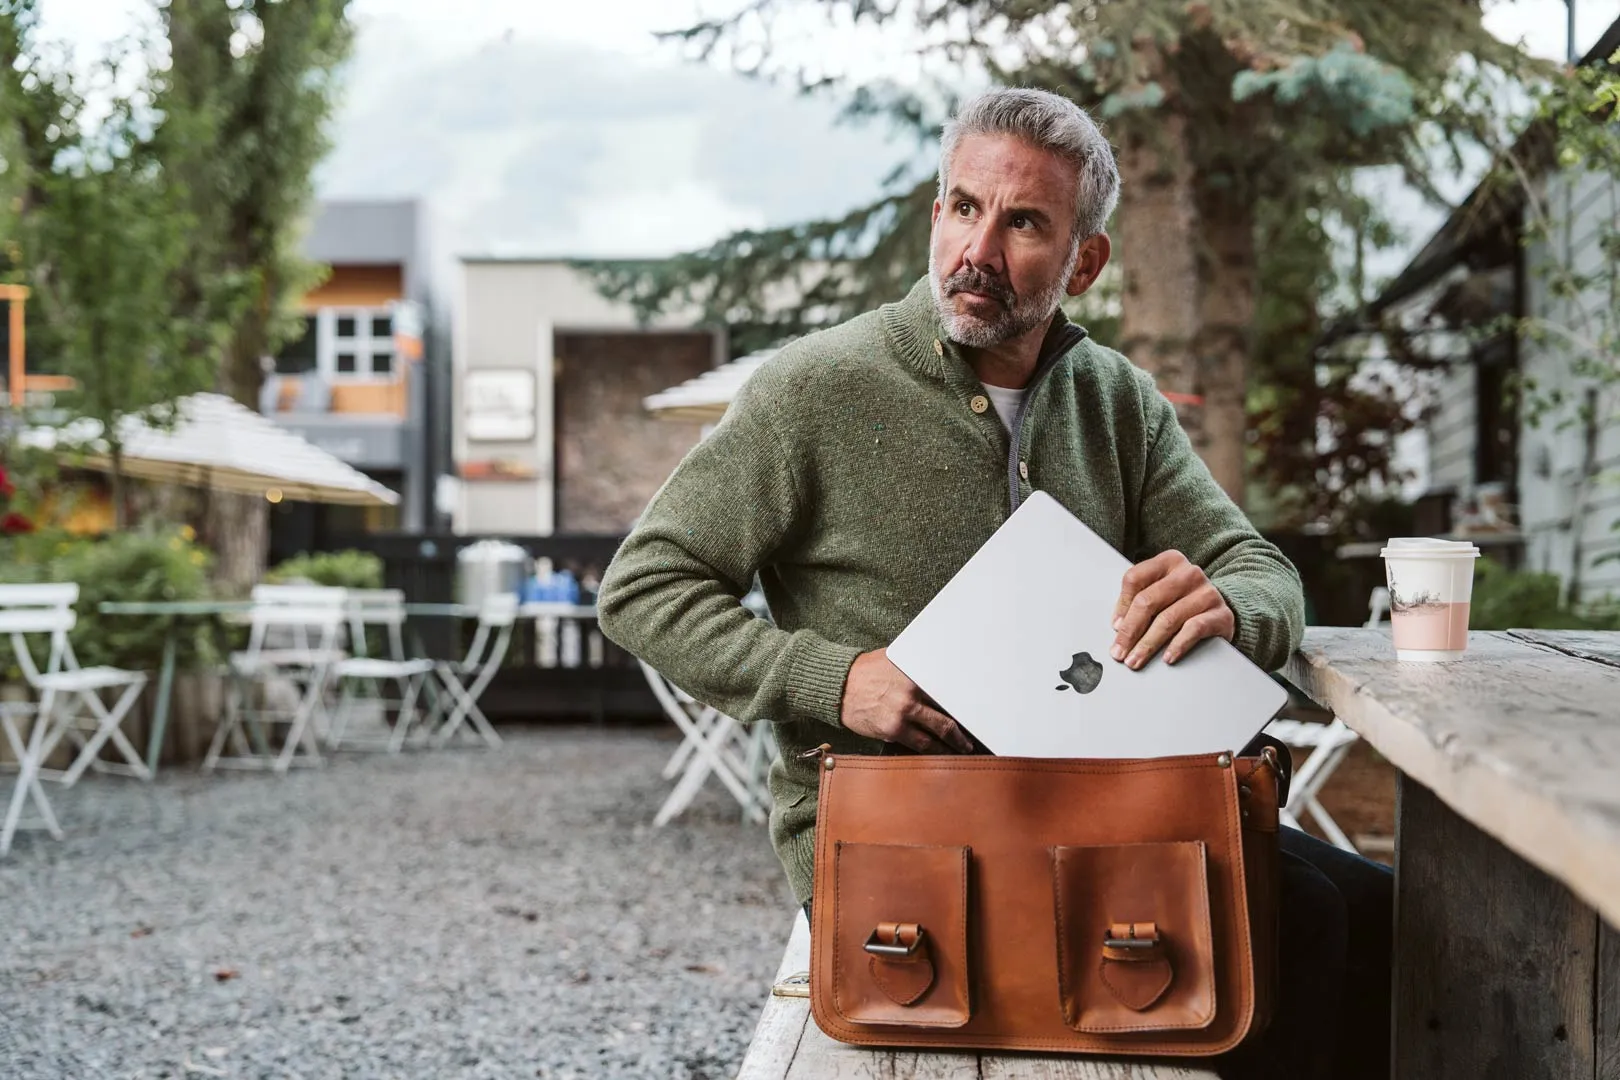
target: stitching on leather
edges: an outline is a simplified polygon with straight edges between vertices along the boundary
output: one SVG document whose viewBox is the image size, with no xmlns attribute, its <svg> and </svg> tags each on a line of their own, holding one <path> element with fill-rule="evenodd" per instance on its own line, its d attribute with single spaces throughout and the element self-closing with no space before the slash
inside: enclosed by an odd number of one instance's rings
<svg viewBox="0 0 1620 1080">
<path fill-rule="evenodd" d="M 1168 1033 L 1201 1029 L 1213 1021 L 1218 1004 L 1215 999 L 1213 983 L 1215 968 L 1213 962 L 1206 970 L 1206 988 L 1211 1006 L 1209 1013 L 1194 1024 L 1166 1027 L 1161 1024 L 1100 1025 L 1083 1032 L 1076 1030 L 1076 1034 L 1082 1037 L 1089 1034 L 1139 1032 Z M 1059 946 L 1060 994 L 1067 998 L 1069 992 L 1064 983 L 1065 977 L 1062 962 L 1062 943 L 1066 936 L 1062 930 L 1061 899 L 1057 899 L 1059 918 Z M 1205 923 L 1210 926 L 1212 948 L 1214 943 L 1214 928 L 1208 915 L 1207 852 L 1202 887 Z M 1064 1005 L 1065 1020 L 1073 1030 L 1078 1019 L 1072 1019 L 1069 1005 L 1066 999 Z M 1174 841 L 1170 843 L 1196 843 L 1202 848 L 1206 848 L 1205 841 Z M 1050 848 L 1053 852 L 1054 878 L 1056 879 L 1056 848 Z M 1092 845 L 1105 847 L 1127 845 Z M 1223 1051 L 1204 1051 L 1208 1053 L 1217 1053 Z M 1246 896 L 1244 906 L 1246 911 Z"/>
<path fill-rule="evenodd" d="M 1105 1040 L 1087 1040 L 1076 1031 L 1076 1039 L 1006 1038 L 975 1038 L 925 1039 L 920 1045 L 965 1049 L 1010 1049 L 1083 1051 L 1106 1054 L 1124 1049 Z M 1226 785 L 1228 821 L 1226 847 L 1232 854 L 1235 875 L 1242 887 L 1235 891 L 1242 899 L 1236 914 L 1237 948 L 1252 955 L 1253 940 L 1248 907 L 1245 856 L 1237 810 L 1235 769 L 1232 780 Z M 1245 991 L 1239 1001 L 1239 1013 L 1229 1037 L 1216 1043 L 1201 1043 L 1184 1050 L 1173 1040 L 1154 1045 L 1154 1055 L 1172 1057 L 1204 1057 L 1224 1053 L 1243 1043 L 1253 1025 L 1253 971 L 1249 980 L 1238 980 Z M 1021 773 L 1033 772 L 1090 775 L 1206 769 L 1214 762 L 1214 755 L 1201 755 L 1180 759 L 1158 759 L 1149 765 L 1121 761 L 1105 769 L 977 766 L 981 771 Z M 882 1033 L 850 1026 L 838 1008 L 836 980 L 839 960 L 834 948 L 834 1016 L 827 1017 L 827 1028 L 837 1030 L 839 1040 L 852 1045 L 892 1045 Z M 960 763 L 935 757 L 926 762 L 909 762 L 904 758 L 882 758 L 858 755 L 840 755 L 846 774 L 849 768 L 894 768 L 947 767 L 954 771 L 965 771 Z M 823 770 L 818 795 L 816 853 L 823 861 L 829 843 L 823 817 L 831 818 L 832 774 Z M 821 935 L 812 934 L 812 970 L 819 970 L 823 961 Z M 837 867 L 834 863 L 834 930 L 837 934 L 839 907 L 836 895 Z"/>
<path fill-rule="evenodd" d="M 937 972 L 931 960 L 926 958 L 920 962 L 912 962 L 907 965 L 896 965 L 883 962 L 881 968 L 879 957 L 874 956 L 869 959 L 869 971 L 874 981 L 891 1000 L 902 1006 L 910 1006 L 922 998 L 934 984 L 937 979 Z M 906 966 L 921 967 L 927 965 L 929 977 L 927 982 L 919 989 L 908 997 L 903 998 L 897 995 L 897 990 L 892 988 L 883 972 L 893 967 Z"/>
<path fill-rule="evenodd" d="M 903 847 L 936 849 L 944 847 L 957 847 L 961 852 L 963 864 L 961 869 L 962 889 L 962 938 L 964 978 L 968 984 L 967 1021 L 961 1022 L 910 1019 L 902 1021 L 859 1021 L 848 1016 L 841 1002 L 841 953 L 836 944 L 843 940 L 841 926 L 841 854 L 846 841 L 836 841 L 834 854 L 833 908 L 834 912 L 833 979 L 833 1008 L 838 1017 L 846 1023 L 948 1029 L 956 1031 L 972 1020 L 971 995 L 971 979 L 966 976 L 966 945 L 967 899 L 966 861 L 969 848 L 964 845 L 924 845 L 866 844 L 875 847 Z M 816 935 L 812 934 L 812 949 L 817 949 Z M 823 839 L 818 833 L 817 848 L 822 847 Z"/>
<path fill-rule="evenodd" d="M 1109 961 L 1106 956 L 1099 960 L 1098 972 L 1100 979 L 1119 1003 L 1139 1012 L 1150 1008 L 1160 1000 L 1169 988 L 1174 979 L 1174 971 L 1165 960 L 1166 974 L 1163 983 L 1153 996 L 1145 1005 L 1137 1006 L 1125 1000 L 1120 990 L 1108 978 Z"/>
<path fill-rule="evenodd" d="M 1048 850 L 1052 871 L 1056 925 L 1056 953 L 1059 981 L 1060 1004 L 1065 1023 L 1072 1028 L 1076 1022 L 1067 966 L 1065 962 L 1065 928 L 1067 924 L 1064 913 L 1060 873 L 1058 863 L 1058 847 L 1049 845 Z"/>
</svg>

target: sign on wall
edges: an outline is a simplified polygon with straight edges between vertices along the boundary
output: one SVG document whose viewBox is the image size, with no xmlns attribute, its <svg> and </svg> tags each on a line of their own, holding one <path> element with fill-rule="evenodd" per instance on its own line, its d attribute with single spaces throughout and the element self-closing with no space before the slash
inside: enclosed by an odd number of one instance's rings
<svg viewBox="0 0 1620 1080">
<path fill-rule="evenodd" d="M 518 369 L 468 371 L 463 384 L 465 434 L 470 441 L 531 441 L 535 436 L 536 384 L 533 372 Z"/>
</svg>

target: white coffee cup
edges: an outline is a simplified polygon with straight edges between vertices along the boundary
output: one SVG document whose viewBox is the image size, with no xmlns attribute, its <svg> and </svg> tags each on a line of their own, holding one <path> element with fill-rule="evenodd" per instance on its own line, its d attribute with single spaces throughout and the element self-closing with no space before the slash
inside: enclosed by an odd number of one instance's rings
<svg viewBox="0 0 1620 1080">
<path fill-rule="evenodd" d="M 1472 543 L 1428 538 L 1391 538 L 1381 552 L 1386 564 L 1386 579 L 1390 593 L 1391 622 L 1398 661 L 1443 661 L 1460 659 L 1466 651 L 1474 565 L 1481 552 Z"/>
</svg>

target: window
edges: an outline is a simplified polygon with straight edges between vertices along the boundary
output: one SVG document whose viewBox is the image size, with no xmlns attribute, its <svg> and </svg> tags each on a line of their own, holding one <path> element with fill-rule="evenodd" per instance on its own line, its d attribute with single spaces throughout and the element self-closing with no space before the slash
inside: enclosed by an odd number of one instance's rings
<svg viewBox="0 0 1620 1080">
<path fill-rule="evenodd" d="M 317 316 L 305 316 L 303 330 L 300 336 L 284 345 L 276 359 L 275 369 L 278 374 L 297 375 L 318 369 L 318 341 Z"/>
<path fill-rule="evenodd" d="M 314 327 L 315 351 L 319 370 L 330 377 L 340 379 L 391 379 L 395 373 L 395 356 L 392 313 L 386 309 L 356 308 L 325 308 L 309 320 Z"/>
</svg>

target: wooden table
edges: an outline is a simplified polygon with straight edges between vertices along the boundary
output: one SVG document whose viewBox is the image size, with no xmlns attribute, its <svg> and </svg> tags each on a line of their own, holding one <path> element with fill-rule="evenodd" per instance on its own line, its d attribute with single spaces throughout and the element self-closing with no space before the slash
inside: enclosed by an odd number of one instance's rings
<svg viewBox="0 0 1620 1080">
<path fill-rule="evenodd" d="M 771 995 L 766 1005 L 736 1080 L 854 1080 L 858 1078 L 882 1078 L 886 1080 L 1217 1080 L 1216 1075 L 1203 1069 L 1141 1061 L 1119 1061 L 1020 1054 L 909 1052 L 856 1047 L 840 1043 L 823 1034 L 811 1019 L 808 998 Z M 803 913 L 796 918 L 776 983 L 809 970 L 811 933 Z"/>
<path fill-rule="evenodd" d="M 1398 1080 L 1567 1077 L 1620 1080 L 1620 807 L 1620 633 L 1516 631 L 1471 634 L 1466 659 L 1442 664 L 1397 663 L 1387 635 L 1375 630 L 1312 628 L 1286 673 L 1314 701 L 1335 713 L 1400 770 L 1397 806 L 1394 1076 Z"/>
</svg>

